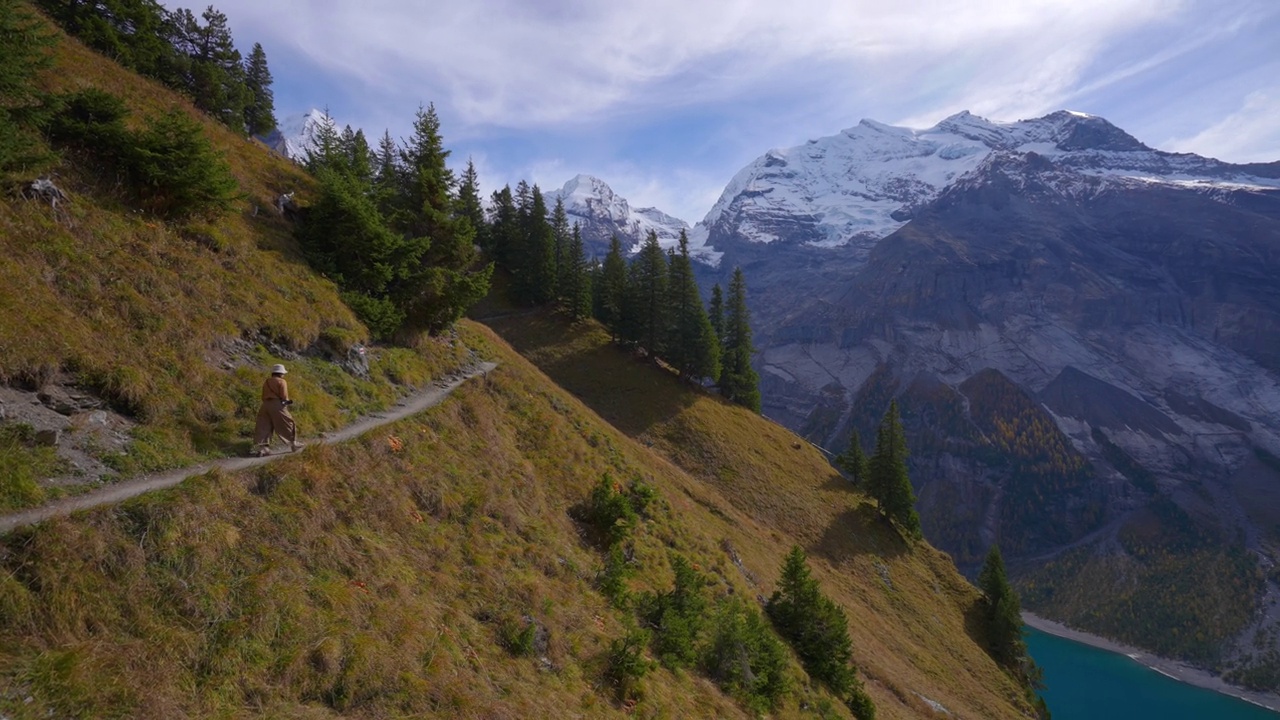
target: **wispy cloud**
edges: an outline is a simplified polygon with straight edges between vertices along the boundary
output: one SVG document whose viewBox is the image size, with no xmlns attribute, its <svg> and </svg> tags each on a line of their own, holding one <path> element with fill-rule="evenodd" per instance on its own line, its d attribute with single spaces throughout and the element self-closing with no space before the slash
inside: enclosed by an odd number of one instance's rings
<svg viewBox="0 0 1280 720">
<path fill-rule="evenodd" d="M 1280 92 L 1257 91 L 1248 95 L 1243 104 L 1236 112 L 1207 127 L 1192 137 L 1170 140 L 1163 145 L 1175 151 L 1191 152 L 1230 162 L 1273 162 L 1280 159 L 1280 123 L 1276 123 L 1280 115 Z"/>
<path fill-rule="evenodd" d="M 1001 121 L 1034 116 L 1065 106 L 1105 115 L 1124 109 L 1123 126 L 1177 139 L 1174 146 L 1238 157 L 1273 153 L 1264 118 L 1280 92 L 1273 38 L 1280 29 L 1280 6 L 1272 0 L 736 0 L 469 0 L 465 2 L 406 0 L 221 0 L 240 42 L 263 41 L 270 57 L 285 57 L 308 67 L 275 74 L 307 83 L 319 76 L 333 92 L 332 109 L 341 122 L 363 123 L 370 134 L 405 134 L 418 102 L 434 101 L 444 123 L 446 142 L 479 157 L 482 181 L 498 185 L 525 177 L 552 190 L 578 171 L 598 174 L 636 205 L 653 205 L 693 221 L 706 211 L 732 174 L 766 149 L 834 133 L 863 117 L 923 128 L 963 108 Z M 1195 85 L 1186 66 L 1221 65 Z M 1232 119 L 1212 116 L 1226 106 L 1240 108 Z M 1176 104 L 1178 125 L 1167 123 Z M 1148 92 L 1163 103 L 1142 102 Z"/>
</svg>

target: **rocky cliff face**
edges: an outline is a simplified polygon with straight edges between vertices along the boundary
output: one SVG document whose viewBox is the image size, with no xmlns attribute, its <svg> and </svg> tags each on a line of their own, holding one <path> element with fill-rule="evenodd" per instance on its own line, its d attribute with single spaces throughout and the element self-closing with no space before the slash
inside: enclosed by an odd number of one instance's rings
<svg viewBox="0 0 1280 720">
<path fill-rule="evenodd" d="M 1263 685 L 1280 679 L 1275 658 L 1245 647 L 1259 637 L 1274 646 L 1266 612 L 1278 589 L 1266 576 L 1280 537 L 1280 327 L 1280 164 L 1244 166 L 1154 151 L 1102 119 L 1065 112 L 1018 123 L 991 123 L 963 112 L 924 132 L 864 123 L 835 137 L 766 155 L 737 176 L 705 223 L 706 243 L 725 254 L 721 269 L 744 265 L 750 284 L 766 413 L 835 451 L 843 448 L 854 428 L 866 439 L 891 396 L 899 398 L 915 452 L 914 471 L 926 535 L 964 566 L 977 562 L 990 543 L 999 541 L 1024 580 L 1028 602 L 1047 613 L 1170 654 L 1181 655 Z M 1168 596 L 1183 577 L 1235 587 L 1235 592 L 1167 608 L 1154 598 Z M 1097 590 L 1090 600 L 1074 592 L 1084 582 Z M 1201 635 L 1198 640 L 1166 641 L 1183 633 Z"/>
</svg>

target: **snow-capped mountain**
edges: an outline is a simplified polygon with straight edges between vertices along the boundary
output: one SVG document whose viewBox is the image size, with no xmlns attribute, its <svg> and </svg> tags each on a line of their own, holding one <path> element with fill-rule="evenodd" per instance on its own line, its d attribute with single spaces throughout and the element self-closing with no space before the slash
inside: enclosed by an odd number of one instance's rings
<svg viewBox="0 0 1280 720">
<path fill-rule="evenodd" d="M 833 451 L 844 449 L 854 428 L 868 439 L 891 398 L 897 400 L 912 451 L 912 473 L 925 535 L 964 567 L 974 568 L 995 541 L 1032 593 L 1023 596 L 1032 610 L 1086 629 L 1121 635 L 1128 643 L 1197 661 L 1219 657 L 1219 667 L 1254 673 L 1258 657 L 1280 652 L 1279 582 L 1250 580 L 1280 562 L 1280 387 L 1280 163 L 1239 165 L 1151 148 L 1100 117 L 1062 111 L 1031 120 L 997 123 L 962 112 L 922 131 L 868 122 L 798 147 L 770 151 L 737 174 L 691 238 L 724 254 L 719 268 L 700 268 L 704 281 L 725 282 L 736 265 L 746 269 L 764 412 Z M 1238 619 L 1227 625 L 1190 611 L 1175 622 L 1206 630 L 1201 645 L 1168 643 L 1168 628 L 1145 622 L 1168 592 L 1160 573 L 1174 573 L 1195 588 L 1230 582 L 1248 588 L 1214 607 Z M 1229 562 L 1200 557 L 1237 558 L 1230 581 L 1211 577 Z M 1046 463 L 1035 469 L 1017 458 L 1034 456 Z"/>
<path fill-rule="evenodd" d="M 552 206 L 557 198 L 563 201 L 570 224 L 578 223 L 589 256 L 594 255 L 601 257 L 607 252 L 611 236 L 616 233 L 627 250 L 635 250 L 650 231 L 655 232 L 663 248 L 675 245 L 681 232 L 690 230 L 688 223 L 652 207 L 632 209 L 626 199 L 616 194 L 605 181 L 589 175 L 579 174 L 565 183 L 563 187 L 547 196 L 548 205 Z"/>
<path fill-rule="evenodd" d="M 286 157 L 300 162 L 305 160 L 308 150 L 314 150 L 317 146 L 317 135 L 324 125 L 337 129 L 336 121 L 322 110 L 314 108 L 306 112 L 289 116 L 281 121 L 276 129 L 262 139 L 270 147 Z"/>
<path fill-rule="evenodd" d="M 1253 166 L 1238 166 L 1187 154 L 1173 154 L 1151 149 L 1102 118 L 1063 110 L 1036 119 L 997 123 L 962 111 L 923 131 L 864 120 L 836 135 L 813 140 L 801 146 L 769 151 L 735 175 L 694 235 L 698 244 L 728 238 L 764 243 L 780 241 L 826 247 L 851 245 L 856 256 L 864 257 L 877 241 L 904 226 L 917 209 L 934 200 L 947 188 L 1002 154 L 1036 154 L 1059 172 L 1054 184 L 1062 192 L 1080 191 L 1081 182 L 1173 183 L 1197 187 L 1280 186 L 1276 176 L 1258 177 Z M 1086 183 L 1095 192 L 1102 183 Z"/>
</svg>

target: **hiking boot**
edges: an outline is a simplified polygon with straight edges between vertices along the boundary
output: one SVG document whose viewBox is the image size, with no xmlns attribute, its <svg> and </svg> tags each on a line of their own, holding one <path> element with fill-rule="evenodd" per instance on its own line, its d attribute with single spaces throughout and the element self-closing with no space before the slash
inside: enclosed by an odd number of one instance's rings
<svg viewBox="0 0 1280 720">
<path fill-rule="evenodd" d="M 268 447 L 263 446 L 254 449 L 251 453 L 251 457 L 265 457 L 270 455 L 270 451 Z"/>
<path fill-rule="evenodd" d="M 305 448 L 305 443 L 295 441 L 290 442 L 291 452 L 296 452 L 300 449 Z"/>
</svg>

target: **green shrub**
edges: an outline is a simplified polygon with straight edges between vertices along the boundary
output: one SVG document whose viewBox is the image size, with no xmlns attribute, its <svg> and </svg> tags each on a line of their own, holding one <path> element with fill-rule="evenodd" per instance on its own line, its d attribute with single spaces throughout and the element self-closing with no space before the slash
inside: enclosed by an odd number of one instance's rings
<svg viewBox="0 0 1280 720">
<path fill-rule="evenodd" d="M 584 520 L 598 532 L 606 546 L 612 546 L 624 541 L 638 521 L 638 517 L 631 500 L 622 490 L 621 486 L 606 472 L 601 478 L 588 500 L 582 514 Z"/>
<path fill-rule="evenodd" d="M 513 656 L 520 657 L 530 656 L 534 653 L 537 625 L 528 619 L 508 620 L 502 623 L 499 629 L 500 642 Z"/>
<path fill-rule="evenodd" d="M 757 713 L 763 713 L 776 708 L 781 699 L 789 692 L 791 684 L 786 672 L 787 658 L 784 646 L 758 611 L 736 598 L 729 597 L 720 604 L 714 617 L 711 638 L 702 656 L 703 671 L 726 692 Z"/>
<path fill-rule="evenodd" d="M 609 646 L 605 676 L 610 685 L 614 687 L 620 700 L 634 696 L 639 682 L 653 666 L 644 656 L 644 650 L 649 642 L 649 635 L 644 630 L 633 627 L 628 629 L 624 637 L 613 640 Z"/>
<path fill-rule="evenodd" d="M 237 187 L 237 183 L 225 159 L 214 150 L 198 122 L 180 110 L 172 109 L 150 123 L 146 130 L 135 137 L 135 145 L 129 159 L 129 174 L 147 209 L 165 217 L 178 218 L 200 215 L 216 215 L 228 209 Z"/>
<path fill-rule="evenodd" d="M 848 631 L 848 621 L 842 609 L 834 602 L 822 594 L 816 579 L 811 576 L 803 550 L 795 545 L 785 560 L 778 590 L 771 596 L 766 608 L 770 618 L 779 632 L 792 646 L 810 675 L 826 685 L 836 694 L 846 698 L 847 703 L 863 703 L 857 692 L 860 687 L 852 661 L 852 646 Z"/>
<path fill-rule="evenodd" d="M 696 645 L 704 623 L 704 616 L 708 605 L 704 590 L 710 582 L 682 556 L 675 555 L 672 562 L 675 577 L 672 589 L 667 592 L 647 595 L 641 602 L 640 616 L 654 632 L 653 650 L 663 664 L 671 668 L 691 666 L 696 662 L 698 654 Z"/>
<path fill-rule="evenodd" d="M 620 545 L 614 544 L 607 552 L 603 569 L 598 577 L 598 588 L 610 601 L 615 607 L 623 608 L 628 605 L 630 598 L 626 580 L 631 573 Z"/>
</svg>

